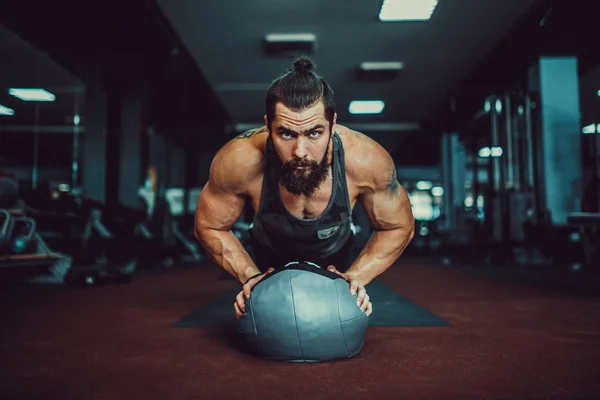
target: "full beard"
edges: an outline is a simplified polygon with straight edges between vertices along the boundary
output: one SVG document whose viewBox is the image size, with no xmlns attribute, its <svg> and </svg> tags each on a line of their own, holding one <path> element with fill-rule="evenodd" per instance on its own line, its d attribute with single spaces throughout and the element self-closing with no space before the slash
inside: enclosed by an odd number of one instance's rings
<svg viewBox="0 0 600 400">
<path fill-rule="evenodd" d="M 308 197 L 312 196 L 322 183 L 327 179 L 329 168 L 329 143 L 328 150 L 320 162 L 312 160 L 294 159 L 290 161 L 283 163 L 277 154 L 273 152 L 275 167 L 279 184 L 292 194 L 298 196 L 303 195 Z"/>
</svg>

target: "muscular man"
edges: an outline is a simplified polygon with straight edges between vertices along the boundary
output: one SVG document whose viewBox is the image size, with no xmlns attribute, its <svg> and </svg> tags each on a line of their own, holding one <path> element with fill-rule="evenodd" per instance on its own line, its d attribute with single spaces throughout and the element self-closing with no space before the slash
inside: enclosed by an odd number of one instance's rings
<svg viewBox="0 0 600 400">
<path fill-rule="evenodd" d="M 267 274 L 290 261 L 309 261 L 325 266 L 348 281 L 353 295 L 357 293 L 357 303 L 369 316 L 372 312 L 372 305 L 364 287 L 391 266 L 402 253 L 413 237 L 414 222 L 408 196 L 398 182 L 393 161 L 387 151 L 369 137 L 337 124 L 333 92 L 328 83 L 314 72 L 312 63 L 307 58 L 299 58 L 288 72 L 273 82 L 266 96 L 265 126 L 242 134 L 229 142 L 216 154 L 210 169 L 210 177 L 199 198 L 195 218 L 195 235 L 215 262 L 244 285 L 234 304 L 237 318 L 242 316 L 252 288 Z M 358 256 L 352 257 L 351 213 L 357 200 L 361 203 L 368 216 L 374 232 Z M 231 231 L 232 226 L 242 213 L 246 202 L 250 203 L 255 212 L 250 242 L 245 248 Z"/>
</svg>

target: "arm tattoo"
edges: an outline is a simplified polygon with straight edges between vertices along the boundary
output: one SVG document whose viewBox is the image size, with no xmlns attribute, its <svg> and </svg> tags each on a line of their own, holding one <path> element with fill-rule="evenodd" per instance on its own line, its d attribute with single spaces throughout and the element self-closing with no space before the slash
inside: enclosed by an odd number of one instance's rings
<svg viewBox="0 0 600 400">
<path fill-rule="evenodd" d="M 389 182 L 387 186 L 387 192 L 392 195 L 398 194 L 398 190 L 400 185 L 397 179 L 397 173 L 395 168 L 390 169 L 390 178 Z"/>
<path fill-rule="evenodd" d="M 267 131 L 267 127 L 263 127 L 259 129 L 255 129 L 247 131 L 235 137 L 238 139 L 249 139 L 255 136 L 256 135 L 263 133 Z"/>
</svg>

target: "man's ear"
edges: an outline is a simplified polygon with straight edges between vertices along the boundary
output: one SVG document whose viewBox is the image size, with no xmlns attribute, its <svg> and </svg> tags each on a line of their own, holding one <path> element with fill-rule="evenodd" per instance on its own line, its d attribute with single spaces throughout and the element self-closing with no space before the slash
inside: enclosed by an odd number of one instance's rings
<svg viewBox="0 0 600 400">
<path fill-rule="evenodd" d="M 337 122 L 337 113 L 334 113 L 331 129 L 331 132 L 335 132 L 335 130 Z"/>
<path fill-rule="evenodd" d="M 267 117 L 267 115 L 264 115 L 264 121 L 266 125 L 268 131 L 270 132 L 270 129 Z"/>
</svg>

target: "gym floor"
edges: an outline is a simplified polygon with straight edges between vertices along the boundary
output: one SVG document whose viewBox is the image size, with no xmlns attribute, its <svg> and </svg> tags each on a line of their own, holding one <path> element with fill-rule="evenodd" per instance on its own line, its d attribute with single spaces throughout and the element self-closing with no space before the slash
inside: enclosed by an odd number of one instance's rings
<svg viewBox="0 0 600 400">
<path fill-rule="evenodd" d="M 284 364 L 259 359 L 242 352 L 232 342 L 234 338 L 231 327 L 176 327 L 177 323 L 204 305 L 210 306 L 223 293 L 236 290 L 236 283 L 222 277 L 222 272 L 210 264 L 139 274 L 130 285 L 108 285 L 82 289 L 53 286 L 4 287 L 0 292 L 0 314 L 3 318 L 0 340 L 0 399 L 262 399 L 446 399 L 599 398 L 600 391 L 600 293 L 593 291 L 596 281 L 584 277 L 579 288 L 559 277 L 554 281 L 541 281 L 516 272 L 517 268 L 497 269 L 451 267 L 404 259 L 378 279 L 404 298 L 448 323 L 440 326 L 373 326 L 369 328 L 362 353 L 354 359 L 327 363 L 305 364 Z M 374 314 L 379 311 L 374 301 Z"/>
</svg>

